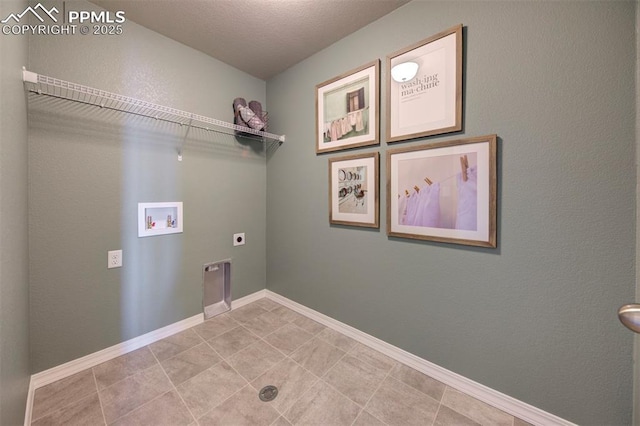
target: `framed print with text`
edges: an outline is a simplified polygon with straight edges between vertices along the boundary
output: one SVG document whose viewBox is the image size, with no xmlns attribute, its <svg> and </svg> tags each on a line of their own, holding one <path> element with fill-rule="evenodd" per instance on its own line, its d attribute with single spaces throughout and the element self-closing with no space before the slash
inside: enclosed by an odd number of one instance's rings
<svg viewBox="0 0 640 426">
<path fill-rule="evenodd" d="M 387 91 L 386 104 L 387 121 L 386 134 L 388 143 L 462 130 L 462 71 L 463 67 L 462 38 L 462 25 L 458 25 L 387 56 L 387 66 L 388 72 L 386 80 Z"/>
<path fill-rule="evenodd" d="M 316 86 L 316 154 L 352 148 L 378 144 L 379 127 L 378 120 L 380 60 L 376 60 Z"/>
<path fill-rule="evenodd" d="M 387 234 L 391 236 L 492 248 L 496 247 L 496 201 L 497 181 L 496 172 L 497 138 L 495 134 L 472 138 L 387 150 Z"/>
<path fill-rule="evenodd" d="M 379 153 L 374 153 L 355 155 L 329 159 L 329 218 L 330 224 L 348 225 L 375 228 L 379 228 Z"/>
</svg>

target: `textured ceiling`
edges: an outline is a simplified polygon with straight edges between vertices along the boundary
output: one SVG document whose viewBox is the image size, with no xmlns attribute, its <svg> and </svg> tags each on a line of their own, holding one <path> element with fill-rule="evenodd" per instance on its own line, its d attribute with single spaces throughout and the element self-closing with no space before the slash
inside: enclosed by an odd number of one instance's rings
<svg viewBox="0 0 640 426">
<path fill-rule="evenodd" d="M 111 11 L 123 10 L 127 19 L 209 55 L 221 61 L 261 79 L 266 80 L 403 5 L 411 0 L 180 0 L 91 0 L 97 5 Z"/>
</svg>

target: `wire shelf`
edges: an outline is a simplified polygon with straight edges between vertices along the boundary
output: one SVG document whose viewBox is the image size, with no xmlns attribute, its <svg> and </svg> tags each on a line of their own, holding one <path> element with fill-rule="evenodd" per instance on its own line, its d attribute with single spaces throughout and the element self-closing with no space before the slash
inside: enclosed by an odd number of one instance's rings
<svg viewBox="0 0 640 426">
<path fill-rule="evenodd" d="M 200 129 L 260 140 L 265 143 L 268 152 L 282 144 L 285 140 L 285 136 L 256 130 L 200 115 L 176 109 L 86 86 L 31 72 L 23 69 L 23 82 L 27 91 L 41 95 L 50 96 L 99 107 L 128 113 Z"/>
</svg>

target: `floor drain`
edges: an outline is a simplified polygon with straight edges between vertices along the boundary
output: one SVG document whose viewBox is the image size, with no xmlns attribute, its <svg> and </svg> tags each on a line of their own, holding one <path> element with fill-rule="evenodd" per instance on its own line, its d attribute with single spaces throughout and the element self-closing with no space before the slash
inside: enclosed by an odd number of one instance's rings
<svg viewBox="0 0 640 426">
<path fill-rule="evenodd" d="M 264 387 L 260 390 L 259 395 L 260 400 L 267 402 L 271 401 L 275 399 L 278 393 L 278 389 L 273 385 L 269 385 Z"/>
</svg>

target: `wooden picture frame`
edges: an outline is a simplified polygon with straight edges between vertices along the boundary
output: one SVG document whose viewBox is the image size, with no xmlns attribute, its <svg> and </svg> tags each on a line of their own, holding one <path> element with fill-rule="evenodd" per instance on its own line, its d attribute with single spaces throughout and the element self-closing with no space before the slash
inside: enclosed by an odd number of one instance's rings
<svg viewBox="0 0 640 426">
<path fill-rule="evenodd" d="M 379 152 L 370 153 L 333 158 L 329 159 L 329 224 L 346 225 L 374 228 L 379 228 Z"/>
<path fill-rule="evenodd" d="M 462 99 L 463 39 L 462 25 L 460 24 L 387 56 L 386 97 L 386 138 L 388 143 L 458 131 L 462 130 L 462 115 L 463 103 Z"/>
<path fill-rule="evenodd" d="M 496 248 L 496 239 L 497 179 L 496 175 L 497 135 L 489 135 L 479 137 L 435 143 L 387 151 L 387 236 Z"/>
<path fill-rule="evenodd" d="M 358 68 L 319 84 L 316 87 L 316 154 L 352 148 L 379 144 L 379 112 L 380 60 L 377 59 Z"/>
</svg>

